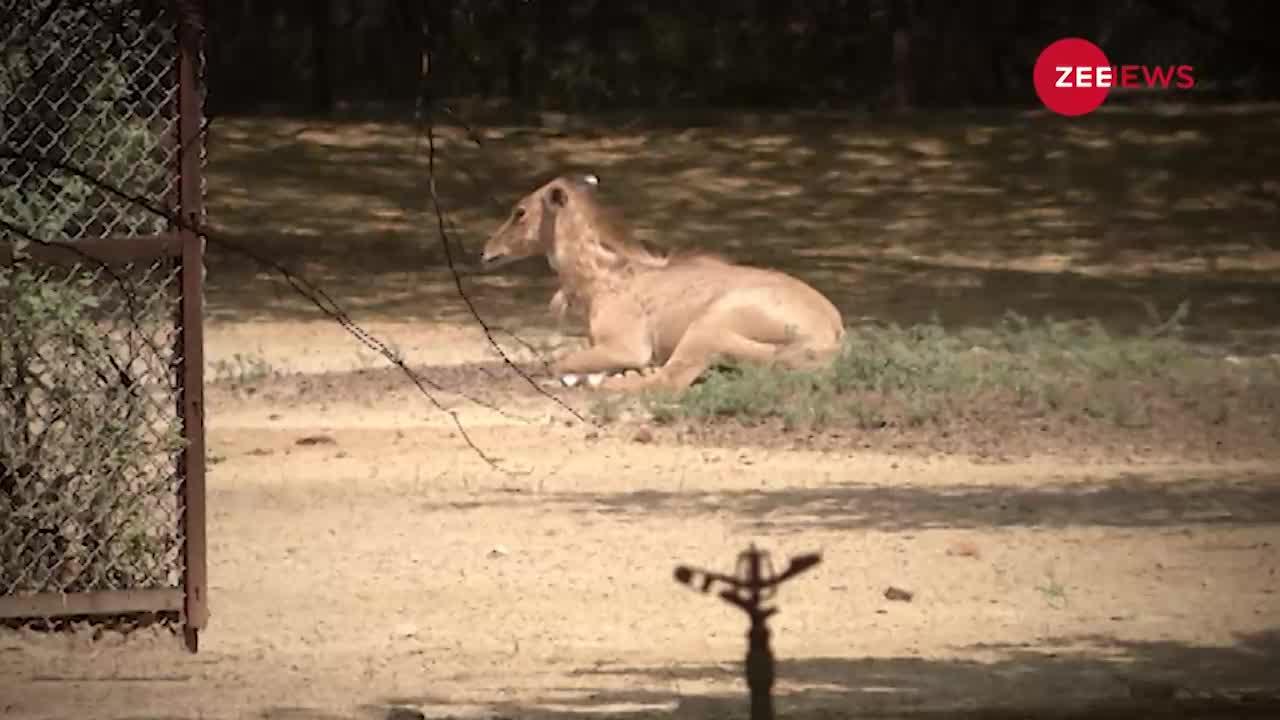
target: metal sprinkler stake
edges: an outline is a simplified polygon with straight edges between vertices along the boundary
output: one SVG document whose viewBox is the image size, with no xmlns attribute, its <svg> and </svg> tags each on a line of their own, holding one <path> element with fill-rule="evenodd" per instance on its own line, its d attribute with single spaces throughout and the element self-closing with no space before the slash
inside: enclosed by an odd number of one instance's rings
<svg viewBox="0 0 1280 720">
<path fill-rule="evenodd" d="M 758 549 L 752 543 L 748 549 L 739 555 L 735 575 L 730 576 L 681 565 L 674 570 L 676 580 L 706 594 L 716 582 L 730 586 L 718 594 L 722 599 L 746 612 L 750 620 L 749 641 L 745 670 L 750 696 L 750 720 L 773 720 L 772 688 L 774 681 L 774 660 L 769 641 L 770 634 L 766 624 L 767 619 L 777 611 L 777 607 L 764 607 L 762 603 L 772 598 L 781 583 L 818 564 L 822 558 L 819 553 L 813 553 L 793 557 L 782 574 L 775 574 L 767 552 Z M 693 584 L 695 576 L 701 576 L 702 580 L 698 585 Z"/>
</svg>

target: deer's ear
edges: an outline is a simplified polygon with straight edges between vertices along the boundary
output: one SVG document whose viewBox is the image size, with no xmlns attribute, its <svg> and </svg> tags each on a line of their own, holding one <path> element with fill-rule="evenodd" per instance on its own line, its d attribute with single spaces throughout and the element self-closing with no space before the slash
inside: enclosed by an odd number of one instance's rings
<svg viewBox="0 0 1280 720">
<path fill-rule="evenodd" d="M 561 186 L 553 186 L 549 191 L 546 197 L 546 203 L 555 209 L 559 209 L 565 207 L 568 201 L 568 194 Z"/>
</svg>

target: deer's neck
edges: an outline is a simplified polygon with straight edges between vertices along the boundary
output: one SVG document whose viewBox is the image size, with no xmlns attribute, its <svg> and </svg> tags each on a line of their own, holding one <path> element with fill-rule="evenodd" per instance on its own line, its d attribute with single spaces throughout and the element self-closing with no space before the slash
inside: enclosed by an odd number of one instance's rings
<svg viewBox="0 0 1280 720">
<path fill-rule="evenodd" d="M 573 241 L 557 241 L 548 256 L 549 263 L 560 279 L 562 287 L 575 296 L 589 300 L 598 295 L 614 288 L 631 273 L 631 269 L 625 262 L 619 266 L 618 257 L 603 248 L 592 238 Z"/>
</svg>

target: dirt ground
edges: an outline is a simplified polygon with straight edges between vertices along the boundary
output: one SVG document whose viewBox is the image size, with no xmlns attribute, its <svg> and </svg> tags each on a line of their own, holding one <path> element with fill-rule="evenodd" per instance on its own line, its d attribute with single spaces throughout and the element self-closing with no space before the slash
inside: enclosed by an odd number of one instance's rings
<svg viewBox="0 0 1280 720">
<path fill-rule="evenodd" d="M 781 567 L 788 555 L 821 550 L 824 562 L 783 589 L 773 626 L 780 712 L 790 715 L 989 717 L 1001 708 L 1048 716 L 1073 708 L 1121 714 L 1166 695 L 1165 707 L 1274 711 L 1280 644 L 1280 478 L 1268 463 L 1077 462 L 1051 457 L 999 463 L 936 455 L 720 446 L 666 440 L 636 441 L 634 425 L 588 429 L 532 391 L 507 393 L 504 416 L 452 399 L 473 441 L 502 464 L 498 473 L 467 449 L 447 419 L 391 372 L 332 368 L 327 372 L 217 383 L 209 388 L 211 622 L 194 657 L 163 633 L 97 641 L 7 635 L 0 646 L 0 705 L 6 717 L 363 718 L 409 707 L 431 715 L 508 717 L 635 711 L 693 717 L 745 715 L 744 687 L 736 666 L 745 648 L 742 613 L 672 581 L 677 563 L 728 571 L 747 542 L 759 542 Z M 208 340 L 213 359 L 242 346 L 255 331 L 284 357 L 336 357 L 343 338 L 327 327 L 212 326 Z M 422 362 L 465 361 L 454 335 L 387 326 L 379 329 L 448 352 L 418 354 Z M 910 602 L 885 599 L 891 585 L 914 593 Z M 563 393 L 570 406 L 583 406 L 585 393 Z"/>
<path fill-rule="evenodd" d="M 790 555 L 820 550 L 824 561 L 781 589 L 773 629 L 779 715 L 811 718 L 1279 717 L 1280 702 L 1280 450 L 1214 454 L 1205 438 L 1153 438 L 1151 448 L 1034 444 L 991 455 L 965 447 L 904 447 L 849 435 L 844 442 L 752 442 L 748 436 L 696 436 L 623 422 L 595 428 L 501 371 L 478 328 L 441 310 L 440 272 L 362 274 L 364 258 L 318 266 L 371 332 L 392 339 L 411 366 L 502 409 L 500 414 L 448 392 L 437 394 L 496 468 L 470 449 L 448 415 L 336 327 L 241 274 L 211 266 L 210 323 L 206 331 L 211 621 L 194 656 L 166 633 L 142 629 L 125 638 L 45 637 L 29 632 L 0 634 L 0 715 L 6 718 L 369 718 L 426 716 L 563 717 L 585 713 L 701 718 L 747 716 L 741 668 L 746 626 L 741 612 L 672 580 L 679 563 L 729 572 L 749 541 L 769 549 L 779 570 Z M 885 315 L 896 281 L 929 283 L 938 290 L 902 311 L 908 321 L 927 305 L 960 305 L 960 294 L 985 307 L 1064 304 L 1089 314 L 1102 288 L 1167 307 L 1183 291 L 1221 298 L 1210 325 L 1270 338 L 1275 330 L 1268 284 L 1247 270 L 1249 255 L 1240 249 L 1234 276 L 1201 269 L 1130 275 L 958 264 L 928 272 L 981 274 L 984 280 L 952 286 L 910 264 L 880 285 L 868 274 L 823 275 L 848 314 Z M 536 345 L 562 342 L 545 318 L 546 277 L 524 277 L 518 295 L 477 290 L 480 304 Z M 214 168 L 210 204 L 249 226 L 263 219 L 235 212 L 235 198 L 281 208 L 295 188 L 230 182 L 242 174 Z M 275 240 L 346 232 L 327 216 L 303 220 Z M 592 401 L 586 391 L 555 391 L 566 405 L 585 416 Z M 888 241 L 873 253 L 913 257 L 913 249 Z M 928 228 L 902 226 L 897 237 L 927 237 Z M 910 601 L 887 599 L 890 587 L 910 591 Z M 865 164 L 866 154 L 829 162 Z M 321 213 L 341 208 L 311 199 Z"/>
</svg>

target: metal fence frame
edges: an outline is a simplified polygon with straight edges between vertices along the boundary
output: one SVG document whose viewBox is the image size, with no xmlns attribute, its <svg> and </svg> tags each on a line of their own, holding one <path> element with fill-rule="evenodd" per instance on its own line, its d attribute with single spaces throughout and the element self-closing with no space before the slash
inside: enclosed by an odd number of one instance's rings
<svg viewBox="0 0 1280 720">
<path fill-rule="evenodd" d="M 33 245 L 28 252 L 37 261 L 52 263 L 83 262 L 86 256 L 105 264 L 173 259 L 178 265 L 180 294 L 176 318 L 177 400 L 184 444 L 176 469 L 180 509 L 178 517 L 183 564 L 180 587 L 68 593 L 47 592 L 15 596 L 0 596 L 0 619 L 175 613 L 181 618 L 186 647 L 196 653 L 200 633 L 208 619 L 203 351 L 204 240 L 198 231 L 203 224 L 204 95 L 202 69 L 207 12 L 204 0 L 177 0 L 171 4 L 176 24 L 173 55 L 177 92 L 175 112 L 178 119 L 177 197 L 170 199 L 179 222 L 171 222 L 168 232 L 154 235 L 77 239 L 73 251 L 52 245 Z"/>
</svg>

